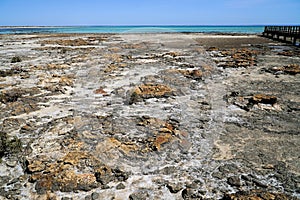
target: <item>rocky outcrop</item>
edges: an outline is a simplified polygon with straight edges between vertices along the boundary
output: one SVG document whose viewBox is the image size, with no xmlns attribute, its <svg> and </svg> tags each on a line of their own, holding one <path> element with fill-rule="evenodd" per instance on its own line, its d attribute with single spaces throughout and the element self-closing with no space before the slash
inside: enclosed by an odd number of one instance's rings
<svg viewBox="0 0 300 200">
<path fill-rule="evenodd" d="M 109 187 L 107 184 L 112 181 L 124 181 L 128 179 L 128 174 L 117 168 L 111 168 L 105 165 L 99 160 L 93 156 L 86 152 L 70 152 L 66 154 L 66 155 L 54 162 L 52 162 L 45 157 L 43 158 L 36 158 L 33 160 L 27 160 L 27 171 L 30 175 L 29 181 L 35 183 L 35 188 L 38 194 L 44 194 L 48 191 L 75 192 L 80 191 L 89 191 L 94 188 L 101 187 L 105 188 Z"/>
<path fill-rule="evenodd" d="M 276 75 L 283 74 L 295 75 L 300 73 L 300 65 L 296 64 L 291 64 L 286 66 L 280 67 L 272 67 L 268 69 L 265 69 L 265 71 L 270 72 Z"/>
<path fill-rule="evenodd" d="M 53 45 L 70 46 L 79 46 L 94 45 L 96 41 L 96 45 L 99 41 L 104 41 L 106 37 L 100 38 L 91 37 L 87 39 L 78 38 L 76 39 L 70 39 L 52 40 L 45 40 L 41 41 L 41 44 L 44 45 Z"/>
<path fill-rule="evenodd" d="M 240 92 L 233 92 L 229 95 L 226 95 L 225 98 L 230 103 L 239 107 L 244 110 L 249 111 L 256 108 L 267 109 L 281 110 L 280 106 L 278 103 L 277 105 L 278 99 L 276 96 L 267 94 L 257 94 L 249 96 L 242 96 L 238 93 Z M 269 105 L 269 107 L 265 107 L 265 105 Z"/>
<path fill-rule="evenodd" d="M 208 49 L 211 53 L 211 54 L 219 67 L 228 68 L 248 67 L 256 65 L 257 61 L 257 57 L 258 51 L 249 49 L 236 49 L 224 50 L 220 50 L 217 48 L 210 48 Z"/>
<path fill-rule="evenodd" d="M 166 85 L 160 84 L 144 84 L 146 85 L 141 85 L 134 88 L 130 95 L 129 100 L 129 104 L 132 104 L 144 100 L 142 99 L 157 98 L 162 98 L 171 96 L 175 95 L 175 90 Z"/>
<path fill-rule="evenodd" d="M 0 199 L 187 199 L 288 199 L 299 198 L 299 108 L 298 63 L 299 59 L 295 46 L 268 45 L 268 40 L 252 35 L 235 36 L 192 34 L 99 34 L 3 35 L 0 39 L 3 45 L 0 54 L 0 134 Z M 21 62 L 10 62 L 13 56 L 21 57 Z"/>
</svg>

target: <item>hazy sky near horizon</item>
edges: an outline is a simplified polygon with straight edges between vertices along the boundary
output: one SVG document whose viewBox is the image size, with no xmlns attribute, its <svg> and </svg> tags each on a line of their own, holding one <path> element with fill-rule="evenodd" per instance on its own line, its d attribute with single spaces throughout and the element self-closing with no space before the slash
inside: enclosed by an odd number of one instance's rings
<svg viewBox="0 0 300 200">
<path fill-rule="evenodd" d="M 40 25 L 49 26 L 60 25 L 58 26 L 71 25 L 255 25 L 278 24 L 300 24 L 300 0 L 0 0 L 0 26 L 36 26 Z"/>
</svg>

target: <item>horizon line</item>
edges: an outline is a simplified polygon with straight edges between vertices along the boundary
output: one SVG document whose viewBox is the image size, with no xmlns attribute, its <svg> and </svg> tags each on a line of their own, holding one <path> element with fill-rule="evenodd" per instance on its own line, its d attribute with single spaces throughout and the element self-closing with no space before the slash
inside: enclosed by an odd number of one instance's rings
<svg viewBox="0 0 300 200">
<path fill-rule="evenodd" d="M 77 25 L 0 25 L 0 27 L 114 27 L 131 26 L 146 27 L 157 26 L 161 27 L 166 26 L 207 26 L 273 26 L 271 25 L 278 26 L 298 26 L 300 25 L 292 24 L 135 24 L 117 25 L 113 24 L 111 25 L 107 24 L 95 25 L 96 24 L 90 25 L 86 24 L 86 25 L 79 24 Z"/>
</svg>

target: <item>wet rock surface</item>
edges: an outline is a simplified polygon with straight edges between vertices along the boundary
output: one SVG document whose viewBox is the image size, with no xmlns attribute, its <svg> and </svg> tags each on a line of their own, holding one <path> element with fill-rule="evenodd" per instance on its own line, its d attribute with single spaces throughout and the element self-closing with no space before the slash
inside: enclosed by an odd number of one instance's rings
<svg viewBox="0 0 300 200">
<path fill-rule="evenodd" d="M 256 36 L 205 35 L 195 34 L 95 34 L 5 35 L 1 36 L 0 63 L 0 199 L 276 199 L 300 199 L 300 185 L 299 84 L 299 49 Z"/>
</svg>

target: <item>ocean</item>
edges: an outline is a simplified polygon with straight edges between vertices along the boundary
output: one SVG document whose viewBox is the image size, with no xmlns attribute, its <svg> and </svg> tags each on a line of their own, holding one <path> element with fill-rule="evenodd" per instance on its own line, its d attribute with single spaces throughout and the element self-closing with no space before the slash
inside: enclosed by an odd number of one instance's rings
<svg viewBox="0 0 300 200">
<path fill-rule="evenodd" d="M 193 33 L 197 32 L 204 33 L 237 33 L 254 34 L 258 34 L 263 32 L 265 26 L 69 26 L 41 27 L 0 27 L 0 34 L 17 34 L 40 33 L 163 33 L 176 32 L 187 32 Z"/>
</svg>

